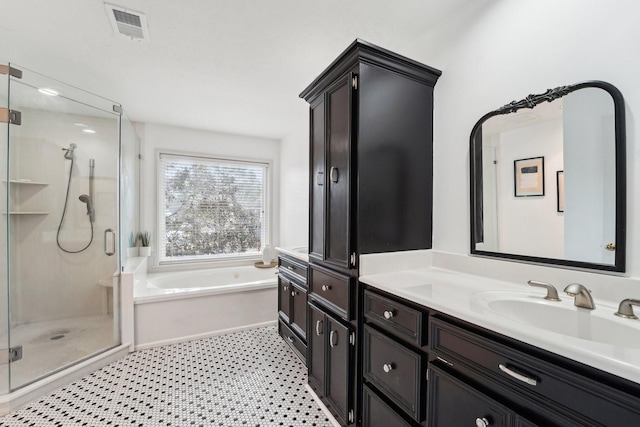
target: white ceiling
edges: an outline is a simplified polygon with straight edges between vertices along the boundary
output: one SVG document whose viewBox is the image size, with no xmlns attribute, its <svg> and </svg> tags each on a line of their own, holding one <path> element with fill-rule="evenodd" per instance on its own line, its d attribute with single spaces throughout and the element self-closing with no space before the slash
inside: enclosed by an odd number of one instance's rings
<svg viewBox="0 0 640 427">
<path fill-rule="evenodd" d="M 306 109 L 306 103 L 298 98 L 299 93 L 357 37 L 399 53 L 474 0 L 184 0 L 113 0 L 112 4 L 147 14 L 150 43 L 129 40 L 113 32 L 102 0 L 18 0 L 3 2 L 0 17 L 0 60 L 13 62 L 121 103 L 132 120 L 275 138 L 286 137 L 301 108 Z"/>
</svg>

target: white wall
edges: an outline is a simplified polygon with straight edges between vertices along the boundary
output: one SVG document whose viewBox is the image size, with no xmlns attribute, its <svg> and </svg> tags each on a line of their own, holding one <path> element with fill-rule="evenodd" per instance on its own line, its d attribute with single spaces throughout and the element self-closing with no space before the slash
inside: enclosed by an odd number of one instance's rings
<svg viewBox="0 0 640 427">
<path fill-rule="evenodd" d="M 272 185 L 272 197 L 271 246 L 279 245 L 280 227 L 280 141 L 270 139 L 213 132 L 183 128 L 165 125 L 147 123 L 135 126 L 142 141 L 141 179 L 142 183 L 141 196 L 141 231 L 150 231 L 152 252 L 149 267 L 150 271 L 166 270 L 170 268 L 176 269 L 180 267 L 158 267 L 156 258 L 158 231 L 157 220 L 157 205 L 156 166 L 158 153 L 162 150 L 169 152 L 221 156 L 240 159 L 269 160 L 273 165 L 271 173 Z M 206 268 L 213 265 L 202 264 L 198 267 Z M 195 264 L 190 264 L 188 268 L 196 268 Z"/>
<path fill-rule="evenodd" d="M 640 86 L 637 82 L 640 71 L 640 57 L 636 54 L 640 41 L 637 19 L 640 4 L 631 0 L 608 1 L 604 0 L 540 0 L 532 1 L 499 0 L 491 2 L 480 2 L 477 7 L 462 10 L 457 21 L 447 22 L 445 26 L 419 40 L 401 53 L 442 70 L 443 74 L 435 88 L 434 165 L 434 249 L 461 254 L 469 254 L 469 134 L 474 124 L 482 115 L 515 99 L 521 99 L 531 93 L 540 93 L 548 88 L 594 79 L 608 81 L 619 88 L 626 99 L 628 175 L 627 273 L 634 276 L 640 275 L 640 232 L 634 220 L 640 203 L 636 165 L 640 160 L 636 131 L 638 118 L 636 112 L 640 106 Z"/>
<path fill-rule="evenodd" d="M 282 196 L 280 213 L 282 226 L 280 240 L 280 245 L 284 247 L 308 246 L 309 188 L 309 114 L 308 105 L 304 100 L 300 100 L 296 114 L 297 120 L 292 125 L 291 133 L 281 141 L 281 164 Z"/>
</svg>

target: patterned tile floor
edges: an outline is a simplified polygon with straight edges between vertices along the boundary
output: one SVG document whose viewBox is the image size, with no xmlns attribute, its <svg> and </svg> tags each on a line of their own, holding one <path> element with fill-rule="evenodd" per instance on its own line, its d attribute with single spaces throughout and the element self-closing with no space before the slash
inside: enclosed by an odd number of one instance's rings
<svg viewBox="0 0 640 427">
<path fill-rule="evenodd" d="M 139 351 L 131 354 L 0 419 L 0 427 L 101 426 L 296 426 L 328 426 L 332 425 L 304 387 L 307 380 L 306 369 L 278 335 L 274 326 Z"/>
</svg>

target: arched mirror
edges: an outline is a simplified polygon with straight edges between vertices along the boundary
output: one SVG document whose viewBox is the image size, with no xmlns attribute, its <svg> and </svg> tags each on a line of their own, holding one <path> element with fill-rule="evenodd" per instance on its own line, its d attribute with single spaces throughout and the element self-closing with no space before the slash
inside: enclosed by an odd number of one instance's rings
<svg viewBox="0 0 640 427">
<path fill-rule="evenodd" d="M 531 262 L 621 272 L 625 270 L 626 173 L 624 100 L 618 89 L 606 82 L 591 81 L 547 90 L 544 94 L 531 95 L 520 101 L 514 101 L 483 116 L 472 129 L 470 144 L 471 194 L 471 253 L 481 255 Z"/>
</svg>

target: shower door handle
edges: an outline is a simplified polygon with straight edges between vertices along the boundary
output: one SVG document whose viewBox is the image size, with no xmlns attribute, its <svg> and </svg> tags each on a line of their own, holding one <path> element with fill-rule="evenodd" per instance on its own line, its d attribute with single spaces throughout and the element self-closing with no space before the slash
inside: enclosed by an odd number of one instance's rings
<svg viewBox="0 0 640 427">
<path fill-rule="evenodd" d="M 115 254 L 116 242 L 116 234 L 114 230 L 109 228 L 104 231 L 104 251 L 107 256 L 111 256 Z"/>
</svg>

